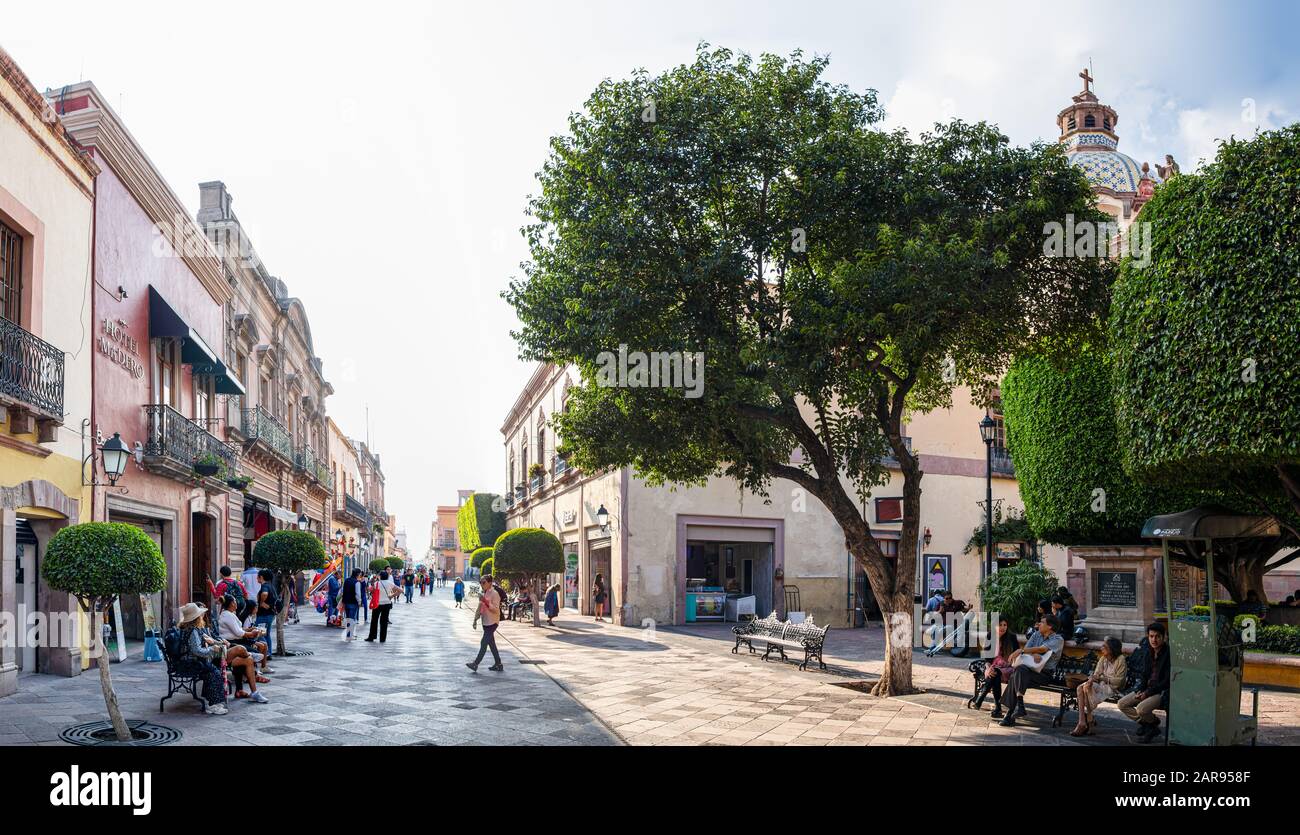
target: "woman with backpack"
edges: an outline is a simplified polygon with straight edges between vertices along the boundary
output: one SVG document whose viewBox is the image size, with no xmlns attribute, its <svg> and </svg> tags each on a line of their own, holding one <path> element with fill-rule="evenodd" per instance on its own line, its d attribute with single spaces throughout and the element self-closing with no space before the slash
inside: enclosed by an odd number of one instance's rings
<svg viewBox="0 0 1300 835">
<path fill-rule="evenodd" d="M 218 665 L 225 653 L 223 646 L 204 634 L 203 621 L 208 609 L 200 604 L 191 602 L 181 607 L 179 611 L 179 663 L 181 667 L 197 671 L 203 676 L 202 697 L 208 715 L 224 715 L 228 713 L 224 677 Z"/>
</svg>

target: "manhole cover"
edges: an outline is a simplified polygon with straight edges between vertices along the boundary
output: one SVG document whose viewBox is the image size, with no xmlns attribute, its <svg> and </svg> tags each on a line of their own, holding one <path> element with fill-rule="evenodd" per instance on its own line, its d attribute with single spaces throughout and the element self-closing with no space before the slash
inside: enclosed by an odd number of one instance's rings
<svg viewBox="0 0 1300 835">
<path fill-rule="evenodd" d="M 302 657 L 313 656 L 315 652 L 308 650 L 285 650 L 283 655 L 287 657 Z"/>
<path fill-rule="evenodd" d="M 109 719 L 80 724 L 64 729 L 59 735 L 60 739 L 68 743 L 82 746 L 115 745 L 138 746 L 155 746 L 168 744 L 180 740 L 183 734 L 178 730 L 142 720 L 129 720 L 127 723 L 133 737 L 130 741 L 122 742 L 118 740 Z"/>
<path fill-rule="evenodd" d="M 519 659 L 519 664 L 532 665 L 542 665 L 548 663 L 544 660 Z"/>
</svg>

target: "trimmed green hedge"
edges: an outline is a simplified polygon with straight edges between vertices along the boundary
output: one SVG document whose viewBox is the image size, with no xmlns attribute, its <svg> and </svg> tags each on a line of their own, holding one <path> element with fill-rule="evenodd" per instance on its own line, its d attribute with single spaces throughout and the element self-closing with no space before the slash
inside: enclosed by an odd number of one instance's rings
<svg viewBox="0 0 1300 835">
<path fill-rule="evenodd" d="M 1247 647 L 1252 650 L 1300 655 L 1300 626 L 1284 625 L 1265 625 L 1257 629 L 1256 642 Z"/>
<path fill-rule="evenodd" d="M 550 573 L 562 573 L 565 568 L 562 544 L 555 535 L 541 528 L 517 528 L 507 531 L 499 537 L 494 548 L 493 560 L 497 571 L 506 576 L 531 578 Z"/>
<path fill-rule="evenodd" d="M 391 571 L 402 571 L 405 567 L 405 562 L 402 558 L 391 556 L 386 559 L 388 566 Z"/>
<path fill-rule="evenodd" d="M 368 566 L 370 571 L 375 572 L 387 571 L 389 566 L 387 559 L 380 557 L 371 560 Z"/>
<path fill-rule="evenodd" d="M 1275 491 L 1279 486 L 1273 466 L 1300 463 L 1300 398 L 1296 397 L 1300 364 L 1300 284 L 1300 124 L 1221 144 L 1216 160 L 1197 174 L 1181 174 L 1159 187 L 1139 218 L 1153 231 L 1150 264 L 1125 259 L 1114 291 L 1109 324 L 1115 364 L 1113 374 L 1119 435 L 1126 469 L 1139 477 L 1175 483 L 1218 484 L 1227 476 Z"/>
<path fill-rule="evenodd" d="M 139 528 L 125 523 L 92 522 L 70 526 L 59 531 L 50 539 L 41 563 L 41 576 L 51 588 L 70 593 L 87 606 L 97 600 L 104 601 L 126 594 L 150 594 L 161 590 L 166 583 L 167 571 L 166 563 L 157 545 Z"/>
<path fill-rule="evenodd" d="M 1008 443 L 1029 525 L 1042 541 L 1060 544 L 1126 545 L 1143 543 L 1140 534 L 1144 520 L 1156 514 L 1183 510 L 1199 503 L 1202 495 L 1193 491 L 1144 486 L 1122 470 L 1109 370 L 1102 350 L 1085 345 L 1068 363 L 1044 356 L 1024 356 L 1014 361 L 1001 386 Z M 1104 490 L 1104 513 L 1093 509 L 1099 507 L 1097 489 Z"/>
<path fill-rule="evenodd" d="M 309 532 L 296 530 L 280 530 L 267 533 L 255 542 L 253 553 L 253 566 L 280 572 L 286 576 L 302 571 L 323 569 L 327 561 L 327 556 L 323 545 L 317 537 Z"/>
<path fill-rule="evenodd" d="M 470 567 L 482 570 L 482 564 L 487 560 L 493 557 L 494 549 L 490 547 L 482 547 L 472 552 L 470 558 Z"/>
<path fill-rule="evenodd" d="M 493 574 L 495 562 L 493 556 L 488 556 L 479 567 L 480 572 L 480 576 Z"/>
<path fill-rule="evenodd" d="M 501 506 L 499 495 L 487 493 L 473 493 L 457 512 L 457 528 L 460 547 L 463 552 L 470 553 L 480 548 L 493 546 L 500 535 L 506 531 L 505 512 L 493 509 Z"/>
</svg>

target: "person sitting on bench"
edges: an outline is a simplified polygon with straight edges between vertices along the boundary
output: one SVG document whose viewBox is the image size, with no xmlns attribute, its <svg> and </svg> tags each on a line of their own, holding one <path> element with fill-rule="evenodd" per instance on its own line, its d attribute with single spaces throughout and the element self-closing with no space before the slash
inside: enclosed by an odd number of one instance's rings
<svg viewBox="0 0 1300 835">
<path fill-rule="evenodd" d="M 1117 705 L 1124 714 L 1139 724 L 1138 738 L 1141 743 L 1148 743 L 1158 735 L 1160 720 L 1152 714 L 1156 709 L 1167 709 L 1170 684 L 1170 654 L 1166 645 L 1166 628 L 1163 623 L 1153 622 L 1147 626 L 1147 640 L 1149 645 L 1143 668 L 1145 675 L 1137 690 L 1121 698 Z"/>
<path fill-rule="evenodd" d="M 1088 679 L 1078 685 L 1076 691 L 1079 714 L 1079 720 L 1070 735 L 1076 737 L 1090 734 L 1095 724 L 1095 711 L 1100 704 L 1122 689 L 1127 678 L 1128 670 L 1120 639 L 1111 636 L 1104 639 L 1100 657 Z"/>
<path fill-rule="evenodd" d="M 1037 623 L 1037 631 L 1029 640 L 1024 647 L 1013 654 L 1011 660 L 1013 667 L 1009 685 L 1003 693 L 1002 703 L 1008 713 L 999 724 L 1005 727 L 1015 726 L 1015 718 L 1025 715 L 1024 694 L 1031 687 L 1051 682 L 1051 673 L 1055 668 L 1064 648 L 1064 638 L 1058 633 L 1059 623 L 1055 615 L 1047 614 Z M 1047 655 L 1046 660 L 1024 658 L 1024 656 L 1040 656 Z"/>
<path fill-rule="evenodd" d="M 1003 712 L 1001 703 L 1004 685 L 1008 683 L 1013 669 L 1011 659 L 1019 649 L 1019 643 L 1015 635 L 1010 631 L 1008 619 L 1000 616 L 997 628 L 996 655 L 985 668 L 982 688 L 974 703 L 975 709 L 979 709 L 985 697 L 991 692 L 994 700 L 994 708 L 990 718 L 1002 718 Z"/>
</svg>

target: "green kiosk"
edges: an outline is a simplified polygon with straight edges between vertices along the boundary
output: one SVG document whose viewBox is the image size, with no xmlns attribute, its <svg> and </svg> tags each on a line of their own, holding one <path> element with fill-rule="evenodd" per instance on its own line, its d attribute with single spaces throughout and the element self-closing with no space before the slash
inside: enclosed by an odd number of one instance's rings
<svg viewBox="0 0 1300 835">
<path fill-rule="evenodd" d="M 1171 667 L 1167 739 L 1171 745 L 1224 746 L 1256 742 L 1259 691 L 1255 688 L 1252 715 L 1242 717 L 1240 707 L 1243 675 L 1244 645 L 1229 613 L 1221 613 L 1215 604 L 1216 558 L 1220 561 L 1219 573 L 1225 574 L 1236 555 L 1277 547 L 1281 532 L 1276 520 L 1269 517 L 1240 515 L 1212 505 L 1147 519 L 1141 536 L 1162 541 L 1162 561 L 1166 604 L 1173 600 L 1170 576 L 1170 560 L 1200 568 L 1204 573 L 1209 615 L 1170 611 L 1168 635 Z"/>
</svg>

